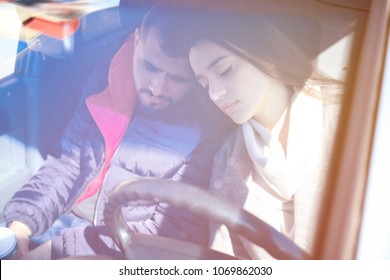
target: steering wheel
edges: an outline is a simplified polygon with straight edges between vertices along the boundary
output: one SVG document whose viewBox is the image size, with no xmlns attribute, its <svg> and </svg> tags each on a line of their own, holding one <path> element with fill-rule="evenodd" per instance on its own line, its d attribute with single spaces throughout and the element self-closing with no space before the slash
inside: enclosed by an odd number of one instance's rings
<svg viewBox="0 0 390 280">
<path fill-rule="evenodd" d="M 199 188 L 186 183 L 150 178 L 145 178 L 137 180 L 125 181 L 121 183 L 109 194 L 104 211 L 104 221 L 117 245 L 128 259 L 219 259 L 237 259 L 237 258 L 194 243 L 158 236 L 145 235 L 131 231 L 122 216 L 122 206 L 130 201 L 141 200 L 152 200 L 157 203 L 165 202 L 177 207 L 208 218 L 212 221 L 225 225 L 230 229 L 243 236 L 264 249 L 271 255 L 277 259 L 309 259 L 308 254 L 298 247 L 295 243 L 263 221 L 229 201 Z"/>
</svg>

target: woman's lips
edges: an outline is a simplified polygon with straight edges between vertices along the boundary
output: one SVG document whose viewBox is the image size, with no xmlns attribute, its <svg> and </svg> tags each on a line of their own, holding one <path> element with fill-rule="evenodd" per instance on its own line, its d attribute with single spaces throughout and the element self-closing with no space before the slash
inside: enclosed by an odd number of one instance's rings
<svg viewBox="0 0 390 280">
<path fill-rule="evenodd" d="M 238 101 L 234 101 L 232 102 L 228 102 L 221 105 L 220 107 L 223 112 L 227 114 L 231 114 L 235 109 L 238 103 Z"/>
</svg>

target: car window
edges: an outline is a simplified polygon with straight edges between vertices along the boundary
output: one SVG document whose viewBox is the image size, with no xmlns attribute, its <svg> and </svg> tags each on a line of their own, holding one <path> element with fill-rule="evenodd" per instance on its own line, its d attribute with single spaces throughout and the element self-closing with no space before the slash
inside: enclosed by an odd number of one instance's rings
<svg viewBox="0 0 390 280">
<path fill-rule="evenodd" d="M 8 76 L 12 75 L 15 71 L 17 57 L 19 45 L 19 37 L 22 26 L 22 24 L 16 11 L 15 6 L 1 3 L 0 8 L 0 43 L 1 47 L 0 56 L 0 80 Z"/>
<path fill-rule="evenodd" d="M 336 106 L 329 106 L 329 115 L 335 109 L 332 128 L 326 126 L 324 131 L 329 134 L 325 147 L 327 151 L 318 167 L 321 187 L 325 191 L 303 210 L 309 212 L 315 208 L 307 223 L 317 232 L 317 237 L 311 249 L 313 258 L 370 258 L 374 256 L 381 258 L 390 258 L 388 248 L 379 243 L 374 246 L 370 244 L 379 222 L 372 218 L 388 211 L 384 208 L 388 191 L 384 186 L 388 157 L 379 161 L 387 153 L 385 124 L 389 117 L 384 107 L 388 101 L 385 92 L 389 92 L 387 81 L 389 70 L 380 68 L 385 51 L 380 48 L 383 44 L 384 26 L 388 26 L 383 1 L 360 1 L 306 0 L 290 2 L 288 10 L 270 4 L 270 13 L 280 24 L 280 32 L 295 42 L 324 74 L 343 83 L 343 94 Z M 120 1 L 95 1 L 96 6 L 79 10 L 75 18 L 77 25 L 70 36 L 57 37 L 43 29 L 30 33 L 23 30 L 15 5 L 0 3 L 0 155 L 0 191 L 2 195 L 0 202 L 1 209 L 14 192 L 39 168 L 45 158 L 55 150 L 55 146 L 78 103 L 89 75 L 103 61 L 109 60 L 127 36 L 128 30 L 124 31 L 117 6 Z M 384 228 L 376 241 L 383 242 L 389 234 L 389 226 L 379 221 Z M 60 3 L 43 3 L 41 9 L 55 12 Z M 382 81 L 384 81 L 379 105 L 379 92 Z M 290 25 L 284 25 L 285 20 L 292 21 Z M 369 192 L 365 197 L 366 181 Z M 133 17 L 141 18 L 134 13 L 129 13 Z M 385 78 L 380 77 L 383 69 Z M 371 154 L 371 142 L 374 146 Z M 361 237 L 359 230 L 362 223 Z M 376 131 L 373 126 L 376 120 Z"/>
<path fill-rule="evenodd" d="M 368 238 L 378 240 L 375 231 L 383 231 L 373 226 L 369 236 L 366 226 L 369 218 L 372 222 L 373 217 L 368 218 L 368 214 L 375 209 L 369 206 L 374 193 L 379 194 L 375 189 L 381 188 L 380 195 L 386 196 L 387 191 L 382 182 L 376 181 L 381 177 L 368 177 L 368 170 L 374 174 L 381 171 L 377 167 L 370 167 L 371 155 L 376 162 L 377 157 L 375 145 L 373 154 L 372 146 L 378 109 L 382 106 L 382 98 L 380 94 L 386 84 L 383 79 L 383 68 L 387 48 L 389 15 L 387 1 L 357 1 L 361 4 L 366 4 L 366 22 L 363 28 L 363 36 L 356 42 L 352 57 L 353 73 L 347 87 L 348 94 L 344 102 L 341 124 L 337 138 L 337 147 L 332 162 L 332 166 L 328 178 L 328 195 L 321 219 L 317 253 L 317 258 L 324 259 L 355 259 L 359 249 L 359 258 L 369 257 Z M 372 249 L 379 253 L 376 258 L 385 256 L 389 250 L 385 242 L 380 245 L 374 243 Z M 363 214 L 365 218 L 362 243 L 365 249 L 358 248 Z M 382 112 L 378 124 L 379 134 L 381 130 Z M 386 232 L 386 223 L 381 225 Z M 368 209 L 364 207 L 366 201 Z M 381 214 L 386 215 L 384 210 Z"/>
</svg>

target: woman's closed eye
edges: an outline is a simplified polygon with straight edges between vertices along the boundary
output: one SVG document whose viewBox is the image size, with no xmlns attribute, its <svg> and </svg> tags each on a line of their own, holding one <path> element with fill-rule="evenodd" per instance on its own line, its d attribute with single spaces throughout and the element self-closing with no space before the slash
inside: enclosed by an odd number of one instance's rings
<svg viewBox="0 0 390 280">
<path fill-rule="evenodd" d="M 224 70 L 220 73 L 219 72 L 219 76 L 224 77 L 228 75 L 232 70 L 232 65 L 230 66 Z"/>
</svg>

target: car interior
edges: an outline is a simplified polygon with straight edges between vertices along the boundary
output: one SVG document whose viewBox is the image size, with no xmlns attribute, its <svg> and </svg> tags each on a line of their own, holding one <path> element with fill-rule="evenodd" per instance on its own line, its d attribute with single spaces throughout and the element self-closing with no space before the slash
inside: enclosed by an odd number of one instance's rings
<svg viewBox="0 0 390 280">
<path fill-rule="evenodd" d="M 110 7 L 77 16 L 77 28 L 64 38 L 55 37 L 48 29 L 39 31 L 18 40 L 17 48 L 13 50 L 15 54 L 14 71 L 0 78 L 0 223 L 4 221 L 2 211 L 6 203 L 18 189 L 37 171 L 49 154 L 53 152 L 67 123 L 73 114 L 89 75 L 100 63 L 108 60 L 113 56 L 127 36 L 138 26 L 144 14 L 157 0 L 126 0 Z M 368 21 L 370 17 L 371 1 L 367 0 L 293 0 L 287 5 L 278 5 L 279 0 L 269 5 L 270 10 L 274 9 L 281 21 L 286 17 L 296 23 L 282 30 L 289 37 L 300 38 L 300 46 L 312 58 L 312 62 L 328 75 L 346 82 L 346 91 L 353 89 L 353 83 L 358 75 L 357 67 L 367 31 Z M 271 238 L 269 242 L 262 241 L 261 245 L 272 243 L 270 250 L 276 250 L 276 256 L 283 258 L 310 258 L 282 237 Z M 343 130 L 347 124 L 348 106 L 345 106 L 339 121 L 339 132 Z M 26 8 L 40 1 L 9 1 Z M 205 257 L 199 248 L 194 248 L 197 258 L 219 258 L 214 255 Z M 131 251 L 127 257 L 144 258 L 151 257 L 144 255 L 135 255 Z M 152 240 L 139 238 L 140 243 L 154 244 Z M 118 223 L 111 225 L 127 231 L 126 227 Z M 330 205 L 331 194 L 324 199 L 326 205 Z M 126 240 L 118 241 L 125 251 Z M 336 140 L 344 144 L 341 132 Z M 326 221 L 330 218 L 324 213 L 321 221 Z M 346 92 L 345 100 L 349 100 L 350 92 Z M 140 194 L 137 189 L 137 195 L 153 196 L 153 194 Z M 119 210 L 115 210 L 111 215 L 119 215 Z M 332 168 L 330 178 L 336 171 Z M 325 257 L 319 253 L 315 257 Z M 220 216 L 221 223 L 226 221 Z M 177 202 L 183 206 L 186 202 Z M 157 256 L 154 250 L 152 257 Z M 333 155 L 336 160 L 339 155 Z M 320 244 L 318 250 L 322 249 Z M 268 228 L 264 230 L 270 232 Z"/>
</svg>

